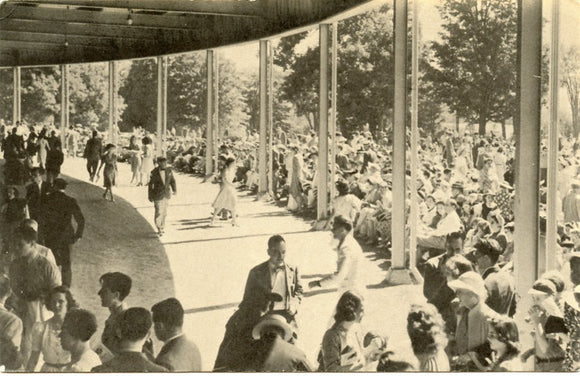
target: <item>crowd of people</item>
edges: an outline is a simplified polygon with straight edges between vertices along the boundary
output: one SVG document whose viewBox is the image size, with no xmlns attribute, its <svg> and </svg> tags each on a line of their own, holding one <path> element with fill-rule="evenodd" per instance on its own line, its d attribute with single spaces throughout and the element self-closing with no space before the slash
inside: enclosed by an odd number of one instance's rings
<svg viewBox="0 0 580 376">
<path fill-rule="evenodd" d="M 365 288 L 360 282 L 361 244 L 387 251 L 390 247 L 392 196 L 391 145 L 386 135 L 364 129 L 346 138 L 336 133 L 334 195 L 326 225 L 336 240 L 337 268 L 334 274 L 309 283 L 309 289 L 337 286 L 335 313 L 322 340 L 316 368 L 296 345 L 299 329 L 295 319 L 304 293 L 297 267 L 285 262 L 286 243 L 282 236 L 273 236 L 268 243 L 268 260 L 250 271 L 242 303 L 228 322 L 214 367 L 215 371 L 361 371 L 365 370 L 476 371 L 517 371 L 533 355 L 537 369 L 549 371 L 580 369 L 580 253 L 573 250 L 580 245 L 580 182 L 577 178 L 579 141 L 560 139 L 558 194 L 561 199 L 555 269 L 545 273 L 528 292 L 515 292 L 513 256 L 514 142 L 495 136 L 463 135 L 450 130 L 420 139 L 416 191 L 411 192 L 411 170 L 407 165 L 407 209 L 411 200 L 418 200 L 417 266 L 424 278 L 423 293 L 427 303 L 411 307 L 407 320 L 407 330 L 417 362 L 400 359 L 390 349 L 386 337 L 363 330 Z M 59 177 L 64 154 L 85 157 L 90 181 L 98 180 L 103 172 L 104 198 L 114 202 L 113 189 L 117 183 L 117 163 L 129 162 L 132 174 L 131 184 L 148 186 L 148 198 L 155 206 L 155 223 L 159 236 L 164 235 L 168 201 L 178 190 L 173 170 L 205 175 L 205 140 L 198 135 L 188 137 L 166 136 L 166 157 L 156 158 L 152 137 L 138 130 L 128 137 L 127 146 L 104 144 L 98 132 L 81 129 L 68 132 L 65 151 L 55 131 L 31 127 L 23 138 L 16 126 L 2 141 L 7 200 L 2 208 L 2 271 L 2 323 L 2 360 L 8 369 L 36 370 L 42 353 L 45 371 L 193 371 L 201 369 L 200 353 L 193 343 L 182 336 L 183 308 L 174 297 L 148 308 L 129 308 L 123 303 L 131 288 L 131 277 L 117 272 L 102 275 L 99 296 L 111 314 L 104 327 L 101 344 L 94 352 L 87 343 L 98 327 L 93 314 L 76 306 L 69 289 L 72 283 L 70 256 L 74 243 L 84 235 L 84 217 L 76 200 L 66 194 L 67 182 Z M 316 133 L 291 136 L 279 131 L 270 154 L 273 198 L 298 215 L 315 216 L 319 167 Z M 221 140 L 215 160 L 215 181 L 221 187 L 212 205 L 211 225 L 220 215 L 238 226 L 237 189 L 257 190 L 258 136 L 253 132 L 244 139 Z M 523 352 L 518 341 L 522 329 L 513 321 L 521 294 L 529 293 L 535 301 L 526 321 L 534 335 L 535 347 Z M 165 346 L 155 358 L 148 335 L 152 327 Z M 545 204 L 546 147 L 541 155 L 542 199 Z M 545 219 L 541 217 L 541 231 L 545 231 Z"/>
</svg>

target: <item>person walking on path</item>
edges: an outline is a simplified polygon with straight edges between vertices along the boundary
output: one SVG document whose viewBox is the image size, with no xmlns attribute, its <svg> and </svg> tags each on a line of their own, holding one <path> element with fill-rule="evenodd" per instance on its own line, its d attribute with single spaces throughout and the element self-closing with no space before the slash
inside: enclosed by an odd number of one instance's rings
<svg viewBox="0 0 580 376">
<path fill-rule="evenodd" d="M 174 196 L 177 192 L 176 187 L 176 181 L 173 173 L 171 169 L 167 167 L 167 161 L 165 157 L 159 157 L 157 160 L 158 166 L 151 173 L 148 185 L 148 197 L 149 201 L 154 203 L 155 211 L 155 224 L 157 228 L 159 237 L 164 234 L 165 225 L 165 221 L 167 214 L 168 201 L 171 196 L 172 190 Z"/>
<path fill-rule="evenodd" d="M 70 254 L 72 250 L 72 246 L 78 239 L 82 238 L 85 225 L 85 220 L 77 201 L 64 193 L 68 183 L 64 180 L 59 178 L 54 181 L 54 192 L 49 195 L 46 201 L 45 210 L 45 214 L 43 222 L 45 226 L 45 245 L 53 251 L 57 264 L 61 269 L 63 280 L 63 285 L 70 287 L 72 278 Z M 72 222 L 73 217 L 77 225 L 75 231 Z"/>
<path fill-rule="evenodd" d="M 102 141 L 98 136 L 98 132 L 94 129 L 92 133 L 92 138 L 88 140 L 85 149 L 84 154 L 84 158 L 87 159 L 87 170 L 90 176 L 90 181 L 93 182 L 97 170 L 102 151 Z"/>
<path fill-rule="evenodd" d="M 103 195 L 103 199 L 107 200 L 107 194 L 111 195 L 110 196 L 110 201 L 114 203 L 114 198 L 112 188 L 116 183 L 117 166 L 116 162 L 117 158 L 115 145 L 111 144 L 107 144 L 105 151 L 101 160 L 101 163 L 97 172 L 97 179 L 100 175 L 100 172 L 103 165 L 105 166 L 103 174 L 105 191 Z"/>
<path fill-rule="evenodd" d="M 237 226 L 236 197 L 236 191 L 233 182 L 236 170 L 235 159 L 227 156 L 224 168 L 221 170 L 220 174 L 222 183 L 221 188 L 217 196 L 212 205 L 214 211 L 210 222 L 210 226 L 213 226 L 216 218 L 222 210 L 230 210 L 232 217 L 232 226 Z"/>
<path fill-rule="evenodd" d="M 132 178 L 129 184 L 134 184 L 134 183 L 138 186 L 142 185 L 142 174 L 141 169 L 142 165 L 141 156 L 141 147 L 137 144 L 135 135 L 131 135 L 130 142 L 128 149 L 131 154 L 130 161 L 132 174 Z"/>
</svg>

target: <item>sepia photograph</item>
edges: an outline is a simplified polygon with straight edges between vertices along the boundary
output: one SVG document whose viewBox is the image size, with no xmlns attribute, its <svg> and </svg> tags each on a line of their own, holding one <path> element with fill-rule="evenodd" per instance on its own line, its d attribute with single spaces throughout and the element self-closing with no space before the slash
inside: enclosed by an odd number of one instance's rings
<svg viewBox="0 0 580 376">
<path fill-rule="evenodd" d="M 440 372 L 580 372 L 580 0 L 0 0 L 0 373 Z"/>
</svg>

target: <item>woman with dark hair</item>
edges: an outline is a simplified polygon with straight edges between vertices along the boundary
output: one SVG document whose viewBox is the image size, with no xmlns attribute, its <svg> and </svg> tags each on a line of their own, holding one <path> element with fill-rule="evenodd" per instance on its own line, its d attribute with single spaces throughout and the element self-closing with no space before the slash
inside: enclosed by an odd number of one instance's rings
<svg viewBox="0 0 580 376">
<path fill-rule="evenodd" d="M 142 154 L 142 161 L 141 168 L 142 180 L 143 185 L 148 186 L 149 181 L 151 173 L 154 167 L 154 151 L 151 138 L 146 135 L 142 140 L 143 147 L 142 148 L 143 153 Z"/>
<path fill-rule="evenodd" d="M 212 217 L 210 222 L 210 226 L 213 226 L 215 219 L 223 209 L 230 210 L 232 217 L 232 226 L 237 226 L 236 197 L 235 188 L 233 182 L 236 166 L 234 157 L 227 157 L 223 168 L 220 173 L 221 181 L 221 188 L 217 196 L 212 205 L 213 209 Z"/>
<path fill-rule="evenodd" d="M 47 298 L 46 305 L 48 309 L 54 313 L 54 316 L 46 321 L 35 323 L 32 329 L 32 351 L 27 366 L 28 372 L 34 372 L 38 363 L 40 352 L 43 355 L 44 363 L 40 370 L 42 372 L 60 372 L 70 363 L 71 359 L 70 353 L 62 348 L 60 340 L 60 335 L 64 319 L 68 311 L 78 307 L 68 287 L 64 286 L 59 286 L 52 289 Z"/>
<path fill-rule="evenodd" d="M 502 316 L 499 318 L 489 320 L 488 340 L 492 351 L 492 362 L 487 370 L 495 372 L 512 372 L 523 371 L 522 363 L 518 355 L 520 352 L 518 328 L 514 320 L 506 316 Z"/>
<path fill-rule="evenodd" d="M 421 305 L 412 305 L 407 318 L 407 330 L 415 356 L 419 361 L 419 372 L 450 372 L 449 360 L 444 350 L 448 341 L 445 332 L 445 324 L 441 316 L 434 305 L 428 303 Z"/>
<path fill-rule="evenodd" d="M 112 188 L 115 184 L 117 169 L 116 160 L 117 162 L 116 146 L 112 144 L 107 144 L 103 155 L 101 161 L 101 163 L 97 172 L 97 179 L 99 175 L 102 167 L 105 166 L 103 175 L 104 179 L 104 183 L 105 191 L 103 195 L 103 199 L 107 200 L 107 194 L 110 194 L 110 201 L 113 202 L 114 198 Z"/>
<path fill-rule="evenodd" d="M 141 162 L 140 147 L 137 143 L 136 135 L 132 135 L 130 139 L 130 143 L 128 149 L 131 153 L 130 161 L 132 174 L 132 178 L 130 184 L 134 183 L 138 186 L 142 185 Z"/>
<path fill-rule="evenodd" d="M 318 357 L 320 372 L 343 372 L 364 371 L 371 362 L 378 361 L 379 357 L 386 349 L 386 340 L 378 336 L 368 335 L 363 337 L 360 323 L 364 314 L 363 297 L 352 291 L 347 291 L 339 299 L 334 317 L 335 323 L 326 332 L 323 338 L 322 347 Z M 365 347 L 366 342 L 371 342 Z"/>
</svg>

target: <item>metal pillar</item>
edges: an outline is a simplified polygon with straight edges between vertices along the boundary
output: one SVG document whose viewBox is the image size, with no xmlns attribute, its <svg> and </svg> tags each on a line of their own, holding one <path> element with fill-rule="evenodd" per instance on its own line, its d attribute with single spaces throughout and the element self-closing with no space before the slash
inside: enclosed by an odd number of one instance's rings
<svg viewBox="0 0 580 376">
<path fill-rule="evenodd" d="M 13 120 L 12 125 L 16 127 L 16 122 L 21 122 L 21 67 L 14 67 L 13 70 Z"/>
<path fill-rule="evenodd" d="M 214 68 L 213 70 L 214 76 L 212 81 L 213 85 L 213 93 L 214 97 L 213 102 L 214 107 L 212 119 L 213 123 L 213 128 L 212 126 L 213 134 L 212 139 L 214 155 L 216 163 L 218 162 L 220 144 L 219 139 L 221 139 L 221 134 L 219 122 L 219 59 L 218 51 L 215 49 L 213 54 L 214 58 L 213 60 Z"/>
<path fill-rule="evenodd" d="M 117 130 L 116 126 L 117 124 L 116 99 L 117 95 L 116 82 L 116 65 L 114 61 L 109 61 L 109 91 L 108 95 L 109 105 L 109 142 L 115 144 L 116 144 L 117 140 Z"/>
<path fill-rule="evenodd" d="M 270 41 L 268 44 L 268 75 L 267 73 L 268 87 L 267 99 L 268 105 L 268 188 L 269 194 L 272 198 L 275 197 L 274 186 L 274 176 L 275 172 L 273 166 L 273 158 L 274 154 L 273 147 L 274 140 L 273 111 L 273 49 L 272 44 Z"/>
<path fill-rule="evenodd" d="M 164 140 L 166 136 L 167 122 L 167 57 L 163 56 L 157 56 L 158 80 L 157 105 L 156 151 L 156 156 L 165 156 Z"/>
<path fill-rule="evenodd" d="M 538 277 L 538 250 L 539 222 L 538 218 L 539 186 L 540 133 L 541 123 L 540 119 L 541 103 L 542 17 L 542 0 L 520 0 L 521 14 L 520 21 L 522 30 L 519 48 L 521 52 L 520 75 L 520 99 L 519 108 L 521 125 L 516 138 L 519 158 L 516 173 L 516 180 L 515 213 L 514 262 L 516 282 L 516 289 L 522 297 L 522 301 L 530 300 L 526 293 Z M 517 309 L 521 312 L 527 312 L 527 308 Z M 519 303 L 518 306 L 526 307 L 528 305 Z"/>
<path fill-rule="evenodd" d="M 336 176 L 336 150 L 337 112 L 337 68 L 338 46 L 338 23 L 334 22 L 332 25 L 332 43 L 331 76 L 331 118 L 329 126 L 330 139 L 331 143 L 330 148 L 330 184 L 329 188 L 330 192 L 330 207 L 332 207 L 332 203 L 336 194 L 336 188 L 335 184 Z"/>
<path fill-rule="evenodd" d="M 64 148 L 66 144 L 66 131 L 69 125 L 69 105 L 68 70 L 68 66 L 64 63 L 61 67 L 61 114 L 60 133 L 61 147 Z"/>
<path fill-rule="evenodd" d="M 317 220 L 327 219 L 328 205 L 328 122 L 329 89 L 328 74 L 329 48 L 329 32 L 330 24 L 319 24 L 319 31 L 320 61 L 320 81 L 319 104 L 318 166 L 317 215 Z"/>
<path fill-rule="evenodd" d="M 260 87 L 259 92 L 260 107 L 259 130 L 259 162 L 258 166 L 259 174 L 258 197 L 264 196 L 267 192 L 267 111 L 267 66 L 268 62 L 267 56 L 269 40 L 260 40 L 259 51 L 259 83 Z"/>
<path fill-rule="evenodd" d="M 407 86 L 406 78 L 407 56 L 407 16 L 408 0 L 394 0 L 394 99 L 393 140 L 393 155 L 392 160 L 393 174 L 392 244 L 391 267 L 385 281 L 390 284 L 407 284 L 412 282 L 405 264 L 406 242 L 406 160 L 405 154 L 406 140 Z"/>
<path fill-rule="evenodd" d="M 557 244 L 557 213 L 559 205 L 557 201 L 557 184 L 558 162 L 558 101 L 559 79 L 558 75 L 559 47 L 559 0 L 552 0 L 552 21 L 550 75 L 550 124 L 548 136 L 549 140 L 548 154 L 547 215 L 546 243 L 544 255 L 539 255 L 540 259 L 540 265 L 544 265 L 546 270 L 548 270 L 556 268 L 556 259 L 555 251 Z M 539 270 L 540 274 L 545 270 Z"/>
<path fill-rule="evenodd" d="M 214 50 L 206 50 L 206 63 L 207 77 L 206 81 L 207 85 L 207 103 L 206 126 L 206 164 L 205 168 L 206 172 L 206 176 L 210 176 L 213 172 L 213 98 L 214 100 L 213 91 L 213 55 Z"/>
</svg>

